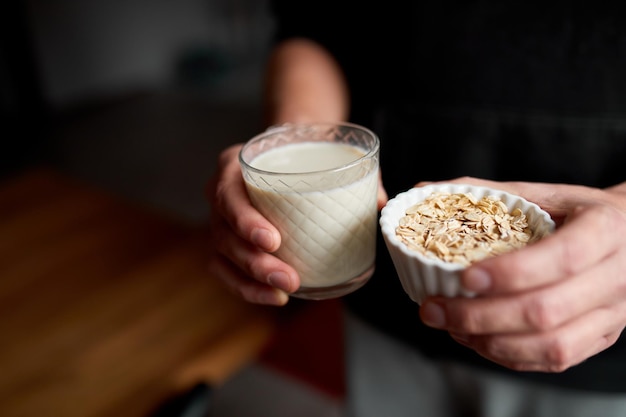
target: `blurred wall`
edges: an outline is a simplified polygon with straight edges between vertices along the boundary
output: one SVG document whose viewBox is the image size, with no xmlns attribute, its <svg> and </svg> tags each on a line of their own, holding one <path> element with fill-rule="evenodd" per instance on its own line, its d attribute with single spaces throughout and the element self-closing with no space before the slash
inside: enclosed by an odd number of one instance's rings
<svg viewBox="0 0 626 417">
<path fill-rule="evenodd" d="M 254 78 L 265 51 L 272 26 L 265 0 L 105 0 L 95 1 L 73 0 L 27 0 L 34 46 L 39 65 L 44 95 L 53 106 L 62 106 L 94 96 L 113 95 L 135 90 L 172 87 L 182 82 L 199 84 L 220 99 L 245 99 L 257 92 Z"/>
<path fill-rule="evenodd" d="M 260 95 L 262 70 L 269 47 L 272 23 L 265 0 L 27 0 L 11 3 L 0 12 L 0 102 L 2 106 L 0 132 L 0 171 L 16 171 L 27 165 L 51 162 L 59 170 L 120 195 L 201 221 L 206 217 L 207 205 L 203 192 L 205 182 L 214 170 L 217 153 L 227 145 L 248 139 L 260 129 Z"/>
</svg>

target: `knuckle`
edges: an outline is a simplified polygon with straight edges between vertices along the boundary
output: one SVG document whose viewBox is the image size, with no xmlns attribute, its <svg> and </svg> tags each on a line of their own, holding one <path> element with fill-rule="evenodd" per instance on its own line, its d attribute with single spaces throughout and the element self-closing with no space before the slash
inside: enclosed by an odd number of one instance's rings
<svg viewBox="0 0 626 417">
<path fill-rule="evenodd" d="M 526 278 L 537 272 L 533 270 L 531 265 L 527 262 L 527 258 L 518 251 L 515 251 L 504 255 L 500 258 L 493 258 L 498 262 L 504 263 L 507 271 L 511 271 L 511 273 L 507 274 L 506 280 L 497 283 L 504 287 L 508 290 L 514 290 L 526 287 L 528 279 Z"/>
<path fill-rule="evenodd" d="M 482 346 L 482 350 L 485 354 L 488 357 L 497 359 L 507 357 L 507 346 L 503 345 L 498 337 L 488 337 L 483 340 Z"/>
<path fill-rule="evenodd" d="M 471 334 L 475 334 L 482 333 L 482 325 L 483 321 L 478 309 L 466 308 L 468 309 L 462 309 L 456 312 L 458 317 L 456 321 L 457 323 L 458 330 L 464 333 Z"/>
<path fill-rule="evenodd" d="M 610 347 L 616 343 L 619 338 L 621 333 L 619 332 L 612 332 L 614 333 L 604 336 L 603 341 L 605 342 L 604 349 Z"/>
<path fill-rule="evenodd" d="M 261 255 L 262 256 L 250 256 L 245 258 L 243 267 L 246 274 L 250 277 L 260 282 L 267 283 L 267 268 L 265 260 L 265 257 Z"/>
<path fill-rule="evenodd" d="M 246 294 L 245 289 L 234 280 L 230 279 L 227 275 L 217 274 L 216 277 L 224 286 L 230 293 L 237 297 L 242 299 L 246 299 Z"/>
<path fill-rule="evenodd" d="M 546 369 L 550 372 L 559 373 L 557 372 L 562 372 L 569 368 L 572 360 L 573 351 L 570 346 L 566 342 L 559 338 L 553 338 L 548 343 L 545 350 L 545 354 Z"/>
<path fill-rule="evenodd" d="M 248 257 L 244 258 L 243 263 L 243 267 L 247 274 L 250 275 L 255 275 L 255 272 L 258 272 L 260 267 L 260 263 L 257 257 L 253 256 L 252 257 Z"/>
<path fill-rule="evenodd" d="M 260 304 L 262 305 L 267 304 L 267 299 L 263 295 L 263 290 L 255 286 L 244 286 L 239 288 L 240 296 L 246 301 L 255 304 Z"/>
<path fill-rule="evenodd" d="M 575 242 L 570 240 L 570 241 L 565 242 L 560 246 L 561 251 L 560 255 L 556 258 L 561 261 L 558 264 L 560 270 L 564 276 L 569 276 L 575 273 L 577 266 L 580 262 L 580 259 L 584 259 L 583 255 L 587 252 L 586 248 L 582 245 L 576 245 Z"/>
<path fill-rule="evenodd" d="M 241 148 L 243 144 L 234 144 L 224 149 L 218 156 L 218 170 L 224 170 L 229 165 L 237 162 L 236 156 Z"/>
<path fill-rule="evenodd" d="M 251 290 L 251 289 L 245 286 L 237 286 L 233 288 L 235 295 L 239 297 L 248 302 L 255 303 L 257 303 L 257 297 L 255 297 L 255 295 Z"/>
<path fill-rule="evenodd" d="M 525 324 L 531 329 L 539 331 L 546 331 L 556 326 L 560 321 L 559 309 L 550 301 L 544 298 L 534 298 L 524 306 L 522 314 Z"/>
<path fill-rule="evenodd" d="M 224 206 L 225 204 L 224 202 L 228 193 L 228 188 L 225 182 L 220 180 L 215 180 L 214 184 L 211 190 L 212 192 L 210 200 L 213 206 L 219 208 Z"/>
</svg>

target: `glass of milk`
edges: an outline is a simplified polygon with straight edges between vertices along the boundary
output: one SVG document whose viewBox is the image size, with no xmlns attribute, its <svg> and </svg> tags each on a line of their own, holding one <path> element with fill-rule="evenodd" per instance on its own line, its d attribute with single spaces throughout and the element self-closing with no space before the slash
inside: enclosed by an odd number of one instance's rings
<svg viewBox="0 0 626 417">
<path fill-rule="evenodd" d="M 249 140 L 242 148 L 239 157 L 243 175 L 249 196 L 254 206 L 277 227 L 281 234 L 282 243 L 275 255 L 296 269 L 300 276 L 301 287 L 291 296 L 308 299 L 323 299 L 339 297 L 358 289 L 368 281 L 374 271 L 377 218 L 377 190 L 380 144 L 377 135 L 362 126 L 346 123 L 316 123 L 312 124 L 290 124 L 273 127 Z"/>
</svg>

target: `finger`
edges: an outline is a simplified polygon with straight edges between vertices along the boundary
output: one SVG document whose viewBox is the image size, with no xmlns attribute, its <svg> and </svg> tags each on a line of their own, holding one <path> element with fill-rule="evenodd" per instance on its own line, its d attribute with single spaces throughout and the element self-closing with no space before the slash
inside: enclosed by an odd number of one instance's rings
<svg viewBox="0 0 626 417">
<path fill-rule="evenodd" d="M 461 277 L 462 284 L 466 289 L 483 294 L 510 293 L 535 288 L 553 283 L 579 273 L 615 253 L 619 248 L 620 241 L 626 233 L 626 220 L 616 210 L 604 205 L 597 205 L 578 209 L 568 222 L 551 235 L 522 249 L 495 257 L 486 259 L 471 266 L 462 272 Z"/>
<path fill-rule="evenodd" d="M 213 209 L 217 210 L 239 236 L 266 251 L 272 252 L 278 249 L 281 239 L 279 232 L 266 218 L 253 207 L 248 196 L 237 157 L 240 146 L 233 146 L 222 153 L 219 162 L 219 175 L 213 180 L 208 189 L 209 199 Z"/>
<path fill-rule="evenodd" d="M 580 363 L 606 349 L 615 343 L 624 327 L 621 318 L 625 314 L 623 307 L 612 309 L 608 308 L 595 310 L 588 314 L 570 322 L 554 331 L 538 333 L 505 335 L 472 336 L 462 335 L 451 335 L 456 339 L 460 340 L 464 345 L 473 349 L 483 357 L 507 367 L 522 371 L 561 372 Z"/>
<path fill-rule="evenodd" d="M 210 259 L 208 267 L 210 273 L 218 279 L 234 294 L 249 302 L 259 304 L 281 306 L 287 304 L 289 297 L 285 292 L 279 289 L 251 279 L 241 273 L 241 270 L 232 266 L 226 259 L 218 257 L 214 257 Z"/>
<path fill-rule="evenodd" d="M 583 186 L 559 184 L 554 184 L 531 182 L 499 182 L 471 177 L 467 176 L 444 181 L 437 181 L 440 183 L 444 182 L 448 183 L 467 184 L 491 188 L 504 191 L 512 194 L 520 196 L 531 202 L 538 204 L 542 209 L 546 210 L 559 225 L 561 220 L 567 213 L 567 208 L 575 205 L 579 205 L 591 201 L 602 202 L 607 202 L 605 197 L 599 190 Z M 434 183 L 433 182 L 423 182 L 416 184 L 416 186 L 422 186 Z"/>
<path fill-rule="evenodd" d="M 207 184 L 205 191 L 208 200 L 211 205 L 216 205 L 215 197 L 217 185 L 226 172 L 232 171 L 229 167 L 235 164 L 238 164 L 238 155 L 243 145 L 241 144 L 236 144 L 227 148 L 221 152 L 217 160 L 217 166 L 216 171 L 210 179 Z"/>
<path fill-rule="evenodd" d="M 261 250 L 242 239 L 228 230 L 228 228 L 217 229 L 218 233 L 213 237 L 217 252 L 221 254 L 231 262 L 234 267 L 238 268 L 241 274 L 260 282 L 280 289 L 289 293 L 296 291 L 300 285 L 298 273 L 290 266 L 271 254 Z"/>
<path fill-rule="evenodd" d="M 377 206 L 378 210 L 381 210 L 386 204 L 388 200 L 388 195 L 385 189 L 380 176 L 380 171 L 379 173 L 379 177 L 377 195 Z"/>
<path fill-rule="evenodd" d="M 420 313 L 426 324 L 458 333 L 476 335 L 502 333 L 519 333 L 548 331 L 602 306 L 610 305 L 626 298 L 626 274 L 620 271 L 626 270 L 626 260 L 617 253 L 611 258 L 584 272 L 557 285 L 553 285 L 519 294 L 472 298 L 436 298 L 428 299 L 423 303 Z"/>
</svg>

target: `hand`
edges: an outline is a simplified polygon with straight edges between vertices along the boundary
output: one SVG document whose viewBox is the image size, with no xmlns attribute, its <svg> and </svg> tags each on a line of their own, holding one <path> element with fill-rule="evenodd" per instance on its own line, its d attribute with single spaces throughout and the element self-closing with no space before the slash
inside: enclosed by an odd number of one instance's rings
<svg viewBox="0 0 626 417">
<path fill-rule="evenodd" d="M 626 184 L 603 190 L 571 185 L 534 183 L 499 183 L 463 177 L 452 182 L 483 185 L 511 192 L 536 203 L 549 212 L 558 225 L 555 233 L 521 250 L 484 260 L 469 267 L 462 274 L 462 283 L 468 289 L 477 292 L 477 298 L 453 298 L 431 297 L 422 304 L 419 314 L 426 324 L 449 332 L 454 339 L 485 357 L 508 368 L 524 371 L 558 372 L 563 371 L 606 349 L 616 341 L 626 325 Z"/>
<path fill-rule="evenodd" d="M 242 145 L 235 145 L 226 149 L 219 155 L 217 171 L 209 181 L 206 192 L 211 208 L 209 223 L 211 235 L 209 251 L 209 270 L 211 274 L 222 281 L 231 290 L 249 302 L 271 305 L 285 305 L 288 301 L 288 294 L 297 290 L 300 285 L 300 278 L 294 269 L 272 254 L 280 247 L 281 237 L 277 229 L 252 206 L 247 194 L 238 159 L 238 154 Z M 387 194 L 379 181 L 378 203 L 379 209 L 386 203 Z"/>
<path fill-rule="evenodd" d="M 249 302 L 271 305 L 285 305 L 288 300 L 288 294 L 296 290 L 300 284 L 298 275 L 294 269 L 271 254 L 280 247 L 281 237 L 277 229 L 252 206 L 247 194 L 238 159 L 238 155 L 241 145 L 234 145 L 224 150 L 219 157 L 216 173 L 209 181 L 206 192 L 211 209 L 209 224 L 211 235 L 209 253 L 209 270 L 211 274 L 222 281 L 231 290 Z"/>
</svg>

